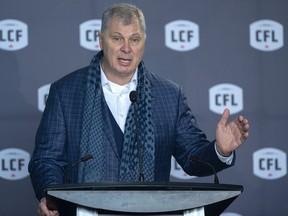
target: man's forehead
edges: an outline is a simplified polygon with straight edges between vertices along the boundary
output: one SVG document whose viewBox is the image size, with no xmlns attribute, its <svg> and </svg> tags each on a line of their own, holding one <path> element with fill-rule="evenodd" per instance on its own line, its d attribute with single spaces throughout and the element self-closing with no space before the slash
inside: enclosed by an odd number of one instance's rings
<svg viewBox="0 0 288 216">
<path fill-rule="evenodd" d="M 123 20 L 119 19 L 113 19 L 115 20 L 110 20 L 110 22 L 108 24 L 108 28 L 107 30 L 111 33 L 117 32 L 121 33 L 120 32 L 124 33 L 128 30 L 130 33 L 133 32 L 133 34 L 144 34 L 144 33 L 140 27 L 140 25 L 137 19 L 132 22 L 128 24 L 128 23 L 123 22 Z"/>
</svg>

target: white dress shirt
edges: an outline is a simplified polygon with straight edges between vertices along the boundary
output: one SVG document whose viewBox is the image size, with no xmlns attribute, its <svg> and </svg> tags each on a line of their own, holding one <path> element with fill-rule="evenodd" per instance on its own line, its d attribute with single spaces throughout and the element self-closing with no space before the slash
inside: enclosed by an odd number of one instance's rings
<svg viewBox="0 0 288 216">
<path fill-rule="evenodd" d="M 110 110 L 123 133 L 124 133 L 126 119 L 131 103 L 129 96 L 130 92 L 134 90 L 136 90 L 137 82 L 137 75 L 138 71 L 136 70 L 131 80 L 131 82 L 125 85 L 119 85 L 108 80 L 103 71 L 101 67 L 101 82 L 104 94 L 105 99 Z"/>
</svg>

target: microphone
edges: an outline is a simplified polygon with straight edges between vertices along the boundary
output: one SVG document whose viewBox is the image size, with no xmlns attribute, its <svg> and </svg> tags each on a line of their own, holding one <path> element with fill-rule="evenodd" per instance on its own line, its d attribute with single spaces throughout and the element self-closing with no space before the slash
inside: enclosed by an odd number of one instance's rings
<svg viewBox="0 0 288 216">
<path fill-rule="evenodd" d="M 137 91 L 134 90 L 130 92 L 129 97 L 131 102 L 134 103 L 137 101 L 137 95 L 138 97 Z"/>
<path fill-rule="evenodd" d="M 85 162 L 91 159 L 93 159 L 93 156 L 91 155 L 86 155 L 82 157 L 79 160 L 72 164 L 65 174 L 64 177 L 64 183 L 67 184 L 65 183 L 70 183 L 70 180 L 72 179 L 69 178 L 74 167 L 79 165 L 80 163 Z"/>
<path fill-rule="evenodd" d="M 143 160 L 141 148 L 140 134 L 139 131 L 138 117 L 137 110 L 138 112 L 137 100 L 138 96 L 137 91 L 134 90 L 130 92 L 129 96 L 131 103 L 135 105 L 134 110 L 134 115 L 136 127 L 136 138 L 138 154 L 139 162 L 139 176 L 138 178 L 140 182 L 144 182 L 143 164 Z"/>
<path fill-rule="evenodd" d="M 193 156 L 192 156 L 188 159 L 191 161 L 195 161 L 199 163 L 204 164 L 206 166 L 207 166 L 213 171 L 214 175 L 214 184 L 219 184 L 219 179 L 217 175 L 217 173 L 215 169 L 210 163 L 200 160 L 200 159 Z"/>
</svg>

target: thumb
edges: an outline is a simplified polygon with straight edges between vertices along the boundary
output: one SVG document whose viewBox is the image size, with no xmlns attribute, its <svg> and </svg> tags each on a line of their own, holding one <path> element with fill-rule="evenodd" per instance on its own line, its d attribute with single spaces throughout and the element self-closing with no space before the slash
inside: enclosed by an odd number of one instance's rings
<svg viewBox="0 0 288 216">
<path fill-rule="evenodd" d="M 223 112 L 222 117 L 221 115 L 221 119 L 220 119 L 218 124 L 220 125 L 218 126 L 222 126 L 225 127 L 227 123 L 228 119 L 230 115 L 230 111 L 227 107 Z"/>
</svg>

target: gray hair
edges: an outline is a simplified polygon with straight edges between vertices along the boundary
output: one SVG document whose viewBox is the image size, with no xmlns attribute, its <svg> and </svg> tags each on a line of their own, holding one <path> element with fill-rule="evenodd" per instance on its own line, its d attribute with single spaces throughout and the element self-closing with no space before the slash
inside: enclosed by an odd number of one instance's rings
<svg viewBox="0 0 288 216">
<path fill-rule="evenodd" d="M 110 6 L 104 11 L 102 15 L 101 34 L 104 34 L 107 30 L 110 19 L 115 17 L 120 19 L 123 23 L 124 25 L 128 25 L 132 24 L 135 20 L 136 19 L 138 19 L 140 26 L 140 28 L 143 32 L 146 38 L 146 27 L 144 15 L 142 11 L 140 9 L 133 5 L 125 3 L 122 3 L 118 4 L 114 4 Z"/>
</svg>

